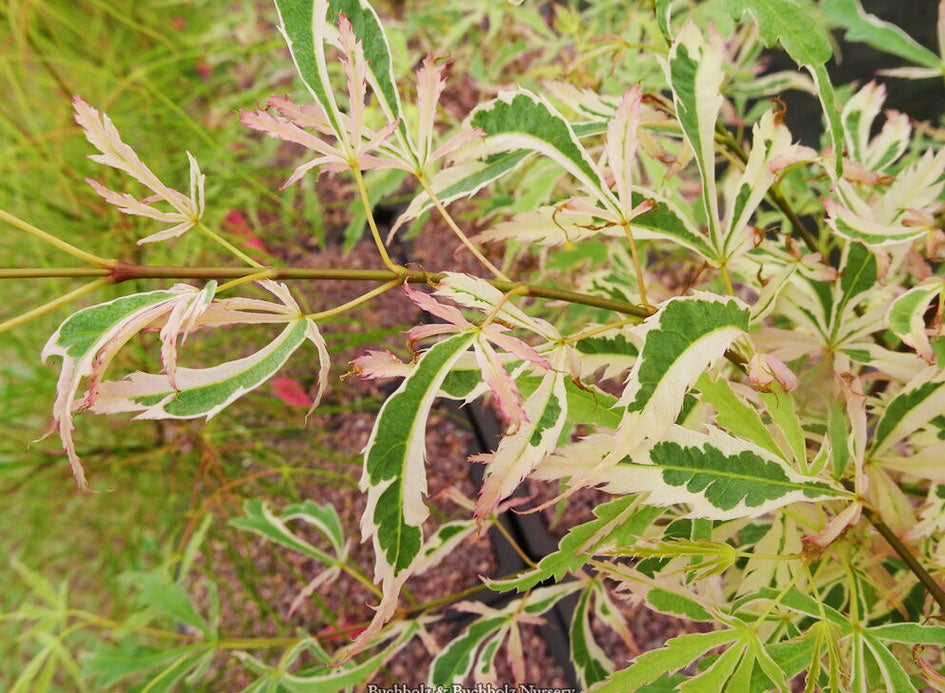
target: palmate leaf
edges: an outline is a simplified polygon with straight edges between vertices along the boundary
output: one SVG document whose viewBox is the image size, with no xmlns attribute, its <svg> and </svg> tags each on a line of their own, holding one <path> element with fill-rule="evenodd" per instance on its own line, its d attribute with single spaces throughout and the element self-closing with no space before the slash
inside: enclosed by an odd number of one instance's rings
<svg viewBox="0 0 945 693">
<path fill-rule="evenodd" d="M 268 540 L 309 557 L 321 563 L 326 567 L 334 566 L 344 559 L 346 551 L 343 528 L 334 507 L 330 505 L 320 505 L 310 500 L 286 506 L 279 514 L 275 514 L 264 501 L 256 500 L 245 501 L 243 508 L 244 516 L 229 521 L 232 526 L 252 532 Z M 328 540 L 333 554 L 318 548 L 292 531 L 286 524 L 292 521 L 300 521 L 313 527 Z"/>
<path fill-rule="evenodd" d="M 714 648 L 733 642 L 739 638 L 739 633 L 734 628 L 706 633 L 695 633 L 683 635 L 668 640 L 664 647 L 647 652 L 635 658 L 629 667 L 615 672 L 605 681 L 591 689 L 595 693 L 621 693 L 638 690 L 643 686 L 655 681 L 665 674 L 671 673 L 688 666 Z"/>
<path fill-rule="evenodd" d="M 399 591 L 421 553 L 422 539 L 421 525 L 430 513 L 422 498 L 427 488 L 424 468 L 426 420 L 432 403 L 451 368 L 470 346 L 477 335 L 473 332 L 464 332 L 448 338 L 429 348 L 423 355 L 412 372 L 382 406 L 365 450 L 361 489 L 367 492 L 367 503 L 361 519 L 362 542 L 371 538 L 375 552 L 375 581 L 381 583 L 384 596 L 370 627 L 362 633 L 348 651 L 348 655 L 358 651 L 377 633 L 396 608 Z"/>
<path fill-rule="evenodd" d="M 204 417 L 209 419 L 240 397 L 258 387 L 275 374 L 307 338 L 319 345 L 319 337 L 312 321 L 303 318 L 289 323 L 279 336 L 254 355 L 205 369 L 177 368 L 175 389 L 167 375 L 136 372 L 119 381 L 107 381 L 101 384 L 98 397 L 90 408 L 94 413 L 109 414 L 124 412 L 138 412 L 136 419 L 186 419 Z"/>
<path fill-rule="evenodd" d="M 641 507 L 634 497 L 623 496 L 597 506 L 594 510 L 595 519 L 574 527 L 562 538 L 556 551 L 543 558 L 536 567 L 514 577 L 487 581 L 490 588 L 500 591 L 516 590 L 523 592 L 548 579 L 561 580 L 565 574 L 579 570 L 595 552 L 607 547 L 629 543 L 632 538 L 640 535 L 662 512 L 659 508 Z"/>
<path fill-rule="evenodd" d="M 583 583 L 575 581 L 568 583 L 539 588 L 518 599 L 514 599 L 501 609 L 489 610 L 486 614 L 469 625 L 437 654 L 430 666 L 429 685 L 448 687 L 454 684 L 461 684 L 474 666 L 477 658 L 477 651 L 482 644 L 502 628 L 513 623 L 519 614 L 539 616 L 547 611 L 563 598 L 581 588 Z M 486 654 L 494 655 L 494 651 Z"/>
<path fill-rule="evenodd" d="M 277 666 L 271 666 L 244 652 L 239 652 L 238 656 L 248 668 L 263 676 L 249 690 L 257 691 L 268 690 L 288 691 L 292 693 L 335 693 L 352 689 L 367 682 L 385 663 L 411 641 L 423 625 L 414 620 L 400 623 L 377 642 L 389 641 L 382 649 L 358 662 L 347 662 L 339 666 L 327 665 L 328 656 L 314 639 L 306 639 L 285 653 Z M 301 655 L 307 651 L 326 664 L 295 672 L 290 670 Z"/>
</svg>

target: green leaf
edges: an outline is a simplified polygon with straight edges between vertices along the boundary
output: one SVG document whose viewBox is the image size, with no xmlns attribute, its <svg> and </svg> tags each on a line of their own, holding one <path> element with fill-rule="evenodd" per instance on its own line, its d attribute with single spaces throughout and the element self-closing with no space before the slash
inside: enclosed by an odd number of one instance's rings
<svg viewBox="0 0 945 693">
<path fill-rule="evenodd" d="M 310 500 L 288 506 L 278 515 L 274 514 L 264 500 L 250 500 L 245 502 L 243 508 L 244 516 L 233 519 L 230 524 L 235 527 L 252 532 L 273 542 L 316 560 L 326 566 L 335 565 L 344 557 L 344 534 L 338 514 L 331 505 L 320 505 Z M 334 556 L 316 547 L 290 530 L 286 523 L 295 520 L 299 520 L 317 529 L 329 542 L 334 552 Z"/>
<path fill-rule="evenodd" d="M 886 647 L 876 639 L 864 634 L 863 639 L 873 656 L 879 669 L 886 691 L 909 693 L 917 691 L 910 678 L 897 657 Z"/>
<path fill-rule="evenodd" d="M 831 23 L 846 30 L 845 37 L 847 41 L 866 43 L 879 50 L 902 58 L 915 64 L 940 71 L 945 70 L 945 65 L 940 57 L 920 44 L 899 27 L 884 21 L 872 14 L 866 12 L 858 0 L 824 0 L 820 6 Z"/>
<path fill-rule="evenodd" d="M 644 653 L 635 658 L 628 668 L 615 672 L 602 684 L 592 689 L 594 693 L 623 693 L 640 689 L 644 685 L 655 681 L 661 676 L 689 666 L 711 649 L 733 642 L 739 638 L 738 632 L 731 630 L 720 630 L 707 633 L 695 633 L 683 635 L 668 640 L 664 647 Z"/>
<path fill-rule="evenodd" d="M 137 372 L 120 381 L 107 381 L 101 384 L 98 397 L 90 410 L 97 413 L 138 412 L 137 419 L 186 419 L 202 417 L 211 418 L 238 398 L 258 387 L 275 374 L 302 343 L 310 338 L 311 320 L 301 319 L 292 322 L 268 345 L 253 355 L 208 368 L 196 369 L 180 367 L 176 372 L 176 390 L 166 375 Z"/>
<path fill-rule="evenodd" d="M 477 619 L 455 638 L 448 643 L 437 655 L 430 666 L 430 686 L 448 686 L 455 682 L 462 682 L 466 677 L 474 664 L 476 648 L 510 621 L 507 616 L 502 615 Z"/>
<path fill-rule="evenodd" d="M 695 385 L 702 394 L 702 399 L 714 407 L 717 413 L 716 419 L 719 425 L 738 436 L 751 441 L 775 455 L 781 456 L 782 452 L 755 409 L 736 395 L 725 378 L 714 380 L 707 374 L 703 374 Z"/>
<path fill-rule="evenodd" d="M 646 601 L 656 611 L 681 617 L 694 621 L 712 622 L 717 619 L 704 607 L 696 601 L 684 595 L 661 588 L 653 588 L 646 594 Z"/>
<path fill-rule="evenodd" d="M 157 573 L 132 572 L 126 574 L 125 578 L 137 588 L 139 601 L 174 621 L 190 626 L 205 634 L 210 632 L 210 628 L 199 613 L 184 585 L 167 580 L 164 576 Z"/>
<path fill-rule="evenodd" d="M 628 542 L 630 537 L 639 536 L 661 513 L 660 509 L 646 507 L 638 508 L 634 497 L 623 496 L 597 506 L 594 510 L 595 519 L 574 527 L 562 538 L 556 551 L 544 557 L 535 568 L 512 578 L 486 581 L 490 588 L 500 591 L 517 590 L 521 593 L 552 577 L 557 581 L 562 579 L 566 573 L 579 570 L 593 553 L 605 545 L 613 544 L 617 531 L 622 542 Z"/>
<path fill-rule="evenodd" d="M 734 18 L 739 19 L 747 12 L 751 13 L 758 25 L 766 45 L 770 47 L 779 42 L 796 63 L 809 69 L 817 86 L 824 114 L 827 118 L 836 160 L 835 169 L 838 177 L 843 173 L 843 129 L 835 94 L 825 66 L 832 54 L 829 32 L 818 19 L 814 4 L 808 0 L 724 0 Z"/>
<path fill-rule="evenodd" d="M 802 472 L 806 473 L 809 468 L 806 450 L 806 441 L 799 417 L 797 413 L 793 396 L 788 392 L 779 389 L 772 392 L 763 392 L 759 394 L 774 422 L 784 434 L 789 448 L 789 453 Z"/>
<path fill-rule="evenodd" d="M 912 645 L 930 645 L 945 646 L 945 627 L 912 623 L 899 623 L 876 626 L 868 629 L 867 633 L 872 637 L 887 641 Z"/>
</svg>

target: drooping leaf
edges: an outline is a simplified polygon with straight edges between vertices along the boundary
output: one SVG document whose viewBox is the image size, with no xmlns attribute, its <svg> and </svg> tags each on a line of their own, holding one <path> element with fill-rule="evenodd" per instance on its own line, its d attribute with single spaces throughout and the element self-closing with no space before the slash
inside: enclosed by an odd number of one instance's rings
<svg viewBox="0 0 945 693">
<path fill-rule="evenodd" d="M 580 684 L 586 690 L 596 683 L 605 679 L 613 670 L 613 664 L 594 638 L 590 623 L 591 609 L 591 600 L 600 588 L 599 583 L 594 583 L 582 592 L 572 615 L 570 631 L 571 659 Z"/>
<path fill-rule="evenodd" d="M 365 450 L 361 489 L 367 492 L 367 502 L 361 521 L 362 541 L 371 538 L 375 552 L 375 581 L 381 583 L 384 596 L 370 627 L 361 634 L 349 650 L 349 654 L 356 652 L 380 631 L 395 609 L 400 588 L 421 552 L 422 540 L 421 526 L 429 512 L 422 498 L 427 486 L 424 468 L 426 419 L 436 394 L 453 365 L 472 344 L 476 333 L 467 332 L 454 335 L 428 349 L 412 372 L 382 406 Z"/>
</svg>

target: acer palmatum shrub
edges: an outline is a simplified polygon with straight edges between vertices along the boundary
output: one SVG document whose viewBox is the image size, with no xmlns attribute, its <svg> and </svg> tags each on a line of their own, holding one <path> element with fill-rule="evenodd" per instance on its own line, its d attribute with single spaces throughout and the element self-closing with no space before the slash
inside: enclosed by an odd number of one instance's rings
<svg viewBox="0 0 945 693">
<path fill-rule="evenodd" d="M 203 532 L 165 569 L 136 577 L 147 610 L 119 623 L 69 608 L 45 579 L 16 562 L 42 604 L 11 615 L 54 638 L 93 628 L 139 644 L 115 653 L 102 644 L 83 673 L 58 639 L 33 659 L 21 688 L 58 664 L 80 685 L 139 677 L 145 690 L 206 685 L 211 661 L 243 668 L 250 690 L 335 691 L 363 685 L 415 637 L 430 649 L 429 684 L 502 683 L 496 658 L 505 657 L 514 680 L 526 679 L 521 631 L 569 595 L 578 595 L 570 630 L 571 661 L 581 686 L 595 690 L 914 690 L 943 687 L 945 531 L 945 341 L 942 337 L 945 159 L 942 130 L 885 107 L 884 79 L 943 79 L 944 59 L 850 0 L 666 1 L 603 3 L 533 8 L 474 2 L 462 11 L 471 39 L 521 21 L 531 54 L 511 85 L 481 58 L 466 64 L 483 100 L 453 122 L 439 105 L 448 81 L 461 77 L 446 67 L 452 34 L 414 65 L 401 33 L 394 46 L 377 11 L 362 0 L 276 0 L 279 26 L 304 89 L 244 107 L 238 119 L 255 132 L 290 143 L 302 161 L 282 186 L 320 186 L 328 175 L 347 176 L 376 249 L 377 269 L 285 267 L 261 261 L 265 238 L 229 236 L 205 223 L 205 179 L 215 174 L 186 152 L 190 183 L 181 191 L 161 182 L 106 115 L 76 95 L 73 112 L 99 163 L 123 173 L 112 186 L 86 181 L 107 204 L 150 221 L 140 243 L 173 243 L 184 234 L 203 234 L 245 265 L 169 267 L 101 258 L 3 211 L 0 218 L 85 262 L 89 269 L 3 270 L 3 276 L 89 276 L 94 281 L 2 326 L 10 328 L 108 284 L 151 278 L 167 284 L 78 310 L 61 323 L 41 354 L 61 366 L 50 434 L 59 436 L 79 489 L 94 490 L 94 469 L 82 464 L 80 423 L 89 416 L 132 413 L 135 419 L 208 419 L 275 376 L 295 351 L 308 352 L 317 384 L 312 398 L 291 378 L 278 381 L 285 404 L 317 406 L 329 384 L 331 320 L 392 291 L 421 309 L 426 319 L 404 332 L 411 359 L 375 347 L 350 362 L 351 376 L 392 382 L 363 453 L 361 527 L 344 527 L 334 507 L 310 499 L 285 505 L 264 497 L 248 500 L 232 524 L 322 565 L 291 607 L 329 593 L 343 572 L 376 593 L 373 616 L 361 623 L 261 640 L 219 631 L 219 603 L 199 608 L 186 580 Z M 511 510 L 550 508 L 589 486 L 610 494 L 588 522 L 571 527 L 557 550 L 521 571 L 433 601 L 403 607 L 401 589 Z M 504 428 L 495 451 L 469 458 L 486 469 L 479 497 L 449 496 L 467 515 L 429 530 L 424 434 L 436 399 L 491 400 Z M 635 648 L 620 600 L 705 626 L 628 661 L 611 661 L 594 632 L 604 626 Z M 193 331 L 223 330 L 237 343 L 242 325 L 276 323 L 278 334 L 256 352 L 201 369 L 178 365 L 178 354 Z M 833 55 L 829 27 L 911 63 L 865 84 L 833 87 L 826 66 Z M 477 259 L 477 275 L 393 260 L 388 245 L 396 236 L 423 234 L 438 219 L 455 234 L 457 252 Z M 821 145 L 798 143 L 785 124 L 781 94 L 791 89 L 819 98 L 825 126 Z M 374 289 L 330 309 L 308 313 L 294 292 L 299 282 L 372 281 Z M 128 342 L 144 332 L 160 339 L 160 367 L 113 377 L 107 367 Z M 377 224 L 374 207 L 406 183 L 411 198 L 388 229 Z M 429 631 L 452 608 L 475 617 L 448 642 L 438 644 Z M 779 44 L 801 69 L 767 73 L 762 50 Z M 555 489 L 544 504 L 511 497 L 526 478 Z M 374 575 L 365 575 L 348 555 L 358 539 L 374 547 Z M 476 590 L 508 595 L 491 606 L 465 599 Z M 477 217 L 452 212 L 475 194 Z"/>
</svg>

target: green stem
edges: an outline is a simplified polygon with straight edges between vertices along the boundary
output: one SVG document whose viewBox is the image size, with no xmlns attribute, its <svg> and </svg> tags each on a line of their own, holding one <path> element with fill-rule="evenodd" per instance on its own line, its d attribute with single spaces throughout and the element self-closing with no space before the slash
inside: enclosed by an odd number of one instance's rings
<svg viewBox="0 0 945 693">
<path fill-rule="evenodd" d="M 418 180 L 441 216 L 450 228 L 463 244 L 498 280 L 509 281 L 505 275 L 487 259 L 458 226 L 438 197 L 432 187 L 427 181 L 424 175 L 421 173 L 416 175 Z"/>
<path fill-rule="evenodd" d="M 362 173 L 357 165 L 352 164 L 351 168 L 370 230 L 376 246 L 381 256 L 383 264 L 393 273 L 399 276 L 405 269 L 397 265 L 391 260 L 380 234 L 373 213 L 373 209 Z"/>
<path fill-rule="evenodd" d="M 254 268 L 263 269 L 263 265 L 253 259 L 248 255 L 228 241 L 219 234 L 210 229 L 201 222 L 196 225 L 198 229 L 215 242 L 227 250 L 236 257 Z"/>
<path fill-rule="evenodd" d="M 109 276 L 116 283 L 139 279 L 236 279 L 260 273 L 256 268 L 217 267 L 143 266 L 119 262 L 111 270 L 91 268 L 48 268 L 0 268 L 0 279 L 77 276 L 100 277 Z M 329 280 L 391 282 L 395 280 L 421 284 L 440 281 L 447 275 L 440 273 L 430 273 L 414 270 L 403 270 L 399 272 L 384 270 L 297 268 L 273 268 L 265 275 L 277 280 Z M 515 290 L 521 295 L 536 298 L 561 301 L 603 309 L 640 318 L 649 317 L 655 310 L 637 304 L 559 289 L 532 285 L 527 283 L 497 280 L 487 280 L 494 286 L 504 292 Z"/>
<path fill-rule="evenodd" d="M 0 210 L 0 220 L 4 221 L 19 229 L 28 233 L 48 244 L 59 249 L 80 260 L 104 268 L 111 268 L 119 262 L 113 259 L 105 259 L 81 249 L 47 232 L 42 230 L 23 220 L 3 210 Z"/>
</svg>

